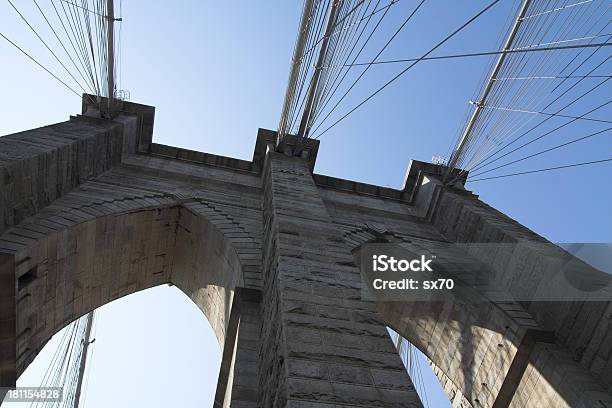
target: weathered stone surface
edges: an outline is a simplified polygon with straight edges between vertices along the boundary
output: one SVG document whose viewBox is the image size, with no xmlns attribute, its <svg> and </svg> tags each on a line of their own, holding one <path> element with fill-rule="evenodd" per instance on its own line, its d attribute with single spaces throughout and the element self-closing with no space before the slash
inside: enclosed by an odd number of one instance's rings
<svg viewBox="0 0 612 408">
<path fill-rule="evenodd" d="M 0 386 L 5 386 L 14 384 L 17 378 L 16 363 L 16 323 L 15 319 L 16 313 L 16 298 L 15 294 L 16 286 L 15 267 L 14 256 L 7 254 L 0 254 Z M 4 398 L 1 394 L 0 398 Z"/>
<path fill-rule="evenodd" d="M 305 162 L 276 153 L 269 153 L 264 172 L 264 241 L 272 243 L 266 249 L 263 262 L 267 267 L 264 276 L 263 310 L 270 314 L 263 319 L 273 322 L 262 330 L 263 340 L 275 338 L 275 343 L 281 342 L 280 349 L 262 349 L 262 359 L 271 369 L 267 372 L 262 370 L 260 406 L 283 406 L 294 401 L 341 404 L 356 406 L 420 406 L 420 403 L 385 330 L 383 322 L 375 311 L 375 305 L 361 300 L 359 274 L 352 262 L 353 255 L 342 237 L 342 230 L 334 225 Z M 403 378 L 403 382 L 388 383 L 374 382 L 371 370 L 388 371 Z M 361 342 L 344 334 L 357 328 L 372 334 Z M 329 304 L 345 299 L 354 303 L 349 306 Z M 306 294 L 305 298 L 295 299 L 294 292 Z M 282 370 L 288 370 L 283 379 Z"/>
<path fill-rule="evenodd" d="M 463 190 L 443 188 L 436 180 L 436 166 L 413 161 L 401 191 L 311 173 L 319 143 L 309 143 L 305 160 L 274 152 L 275 132 L 260 130 L 251 162 L 152 143 L 153 108 L 125 102 L 123 112 L 112 122 L 81 116 L 59 124 L 0 138 L 0 385 L 11 385 L 54 333 L 89 310 L 136 291 L 169 282 L 180 288 L 200 307 L 225 350 L 216 401 L 223 406 L 325 408 L 358 407 L 416 407 L 422 405 L 386 331 L 387 324 L 423 351 L 455 407 L 612 406 L 612 331 L 609 302 L 522 303 L 498 300 L 494 292 L 518 290 L 514 283 L 533 278 L 517 263 L 510 268 L 512 275 L 497 288 L 479 288 L 469 297 L 448 298 L 435 303 L 375 303 L 362 300 L 360 275 L 353 251 L 382 235 L 397 244 L 433 248 L 448 242 L 536 242 L 553 245 Z M 507 265 L 512 255 L 500 251 L 488 254 L 466 252 L 455 272 L 470 280 L 470 257 L 482 257 L 493 263 Z M 537 254 L 526 252 L 519 255 L 537 260 Z M 544 261 L 537 268 L 551 268 Z"/>
</svg>

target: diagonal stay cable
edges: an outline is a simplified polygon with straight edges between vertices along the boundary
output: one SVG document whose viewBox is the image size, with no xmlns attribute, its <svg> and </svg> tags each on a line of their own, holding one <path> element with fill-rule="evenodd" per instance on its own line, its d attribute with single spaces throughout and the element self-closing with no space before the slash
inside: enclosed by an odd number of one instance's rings
<svg viewBox="0 0 612 408">
<path fill-rule="evenodd" d="M 367 72 L 371 66 L 371 64 L 365 68 L 359 76 L 355 79 L 351 85 L 345 92 L 322 120 L 319 125 L 314 128 L 313 133 L 315 133 L 344 99 Z M 375 61 L 385 50 L 401 31 L 412 18 L 421 7 L 424 4 L 425 0 L 421 0 L 417 6 L 413 10 L 385 44 L 376 55 L 373 60 Z"/>
<path fill-rule="evenodd" d="M 317 139 L 339 123 L 371 99 L 396 80 L 402 76 L 419 62 L 456 35 L 500 1 L 501 0 L 495 0 L 472 17 L 458 28 L 439 42 L 422 56 L 422 57 L 401 71 L 395 76 L 379 88 L 373 93 L 344 115 L 314 138 Z"/>
<path fill-rule="evenodd" d="M 344 60 L 347 52 L 351 49 L 351 45 L 359 27 L 359 26 L 352 23 L 359 18 L 359 14 L 354 14 L 352 18 L 345 24 L 349 26 L 349 28 L 344 30 L 346 35 L 344 37 L 339 43 L 335 45 L 332 58 L 327 60 L 323 63 L 328 67 L 324 69 L 325 75 L 325 80 L 322 81 L 321 90 L 317 98 L 317 103 L 311 117 L 310 126 L 312 124 L 322 108 L 323 102 L 329 93 L 336 79 L 344 69 L 341 65 L 340 61 Z M 367 13 L 367 8 L 363 13 Z"/>
<path fill-rule="evenodd" d="M 596 54 L 603 48 L 599 47 L 594 50 L 576 66 L 572 70 L 568 75 L 572 75 L 575 73 Z M 575 60 L 577 60 L 580 56 L 585 50 L 581 49 L 576 55 L 560 72 L 565 72 L 567 68 L 573 64 Z M 565 79 L 555 86 L 550 92 L 555 92 L 559 88 L 568 80 Z M 600 32 L 603 32 L 611 22 L 610 19 L 607 24 L 602 28 L 601 28 Z M 612 35 L 605 41 L 608 42 L 612 39 Z M 582 79 L 579 81 L 577 82 L 582 82 Z M 609 9 L 612 7 L 612 5 L 608 8 Z"/>
<path fill-rule="evenodd" d="M 515 173 L 511 173 L 502 175 L 483 178 L 472 180 L 469 182 L 474 182 L 495 179 L 504 178 L 519 175 L 523 175 L 536 173 L 549 171 L 576 167 L 594 164 L 608 162 L 612 161 L 612 158 L 605 159 L 585 162 L 575 163 L 567 165 L 553 167 L 520 172 Z"/>
<path fill-rule="evenodd" d="M 340 61 L 344 61 L 347 57 L 347 53 L 351 52 L 357 44 L 354 40 L 356 35 L 359 31 L 360 22 L 355 24 L 353 24 L 355 20 L 359 20 L 360 16 L 356 13 L 346 25 L 348 25 L 347 29 L 343 28 L 347 33 L 344 40 L 340 46 L 333 60 L 328 63 L 332 66 L 325 70 L 329 72 L 322 92 L 317 105 L 317 110 L 313 114 L 313 120 L 318 114 L 324 101 L 341 73 L 345 69 L 341 65 Z M 371 1 L 370 0 L 363 11 L 363 15 L 367 14 Z"/>
<path fill-rule="evenodd" d="M 30 29 L 60 64 L 64 69 L 70 76 L 78 85 L 82 90 L 85 94 L 87 92 L 80 83 L 74 76 L 71 72 L 64 64 L 55 53 L 38 33 L 25 17 L 14 4 L 11 0 L 7 0 L 12 7 L 26 24 Z"/>
<path fill-rule="evenodd" d="M 95 79 L 98 92 L 99 95 L 102 95 L 102 90 L 101 85 L 98 79 L 99 75 L 95 62 L 96 62 L 93 47 L 90 51 L 87 46 L 87 42 L 85 36 L 85 30 L 81 15 L 87 20 L 89 20 L 89 13 L 83 12 L 81 13 L 77 7 L 71 2 L 59 2 L 66 15 L 66 9 L 68 9 L 70 18 L 69 23 L 71 24 L 75 38 L 83 51 L 83 54 L 87 60 L 91 69 L 90 59 L 93 63 L 93 67 L 92 71 Z M 88 0 L 82 0 L 83 5 L 88 4 Z M 64 3 L 66 4 L 64 9 Z"/>
<path fill-rule="evenodd" d="M 510 116 L 510 111 L 503 110 L 499 113 L 490 110 L 482 111 L 478 118 L 480 122 L 474 128 L 480 128 L 475 134 L 476 138 L 470 138 L 470 142 L 465 146 L 463 155 L 458 159 L 457 163 L 463 163 L 466 157 L 472 157 L 471 161 L 483 155 L 487 149 L 487 145 L 495 145 L 500 139 L 500 134 L 505 134 L 508 129 L 520 124 Z M 518 34 L 518 41 L 513 41 L 513 49 L 519 49 L 539 47 L 546 44 L 551 45 L 551 41 L 561 40 L 565 38 L 570 38 L 571 26 L 570 20 L 563 21 L 558 24 L 558 13 L 551 18 L 546 18 L 543 22 L 532 27 L 521 25 L 519 31 L 525 27 L 533 34 L 525 36 Z M 541 99 L 541 95 L 544 90 L 542 81 L 534 86 L 529 86 L 524 82 L 515 87 L 508 82 L 500 83 L 493 82 L 493 78 L 490 83 L 493 87 L 491 94 L 487 98 L 487 104 L 493 106 L 506 105 L 512 107 L 519 104 L 532 108 L 532 103 Z M 522 62 L 518 65 L 511 63 L 517 59 L 509 58 L 504 62 L 510 61 L 510 67 L 506 63 L 498 74 L 511 77 L 515 73 L 524 73 L 530 76 L 543 69 L 552 61 L 555 54 L 549 52 L 538 54 L 535 59 L 524 59 L 528 54 L 513 54 Z M 552 29 L 558 25 L 558 29 Z M 574 37 L 579 34 L 575 33 Z"/>
<path fill-rule="evenodd" d="M 69 337 L 68 335 L 73 328 L 69 327 L 66 327 L 57 347 L 49 364 L 46 369 L 44 374 L 39 384 L 42 387 L 46 386 L 51 374 L 55 373 L 55 368 L 62 352 L 63 352 L 64 346 Z M 30 407 L 34 406 L 37 401 L 31 401 Z"/>
<path fill-rule="evenodd" d="M 64 28 L 69 39 L 74 39 L 74 43 L 77 47 L 82 60 L 87 66 L 89 71 L 91 71 L 91 65 L 88 57 L 87 50 L 82 40 L 82 33 L 77 26 L 76 23 L 73 10 L 70 6 L 65 6 L 63 2 L 60 2 L 59 5 L 65 18 L 67 24 L 70 29 L 71 35 L 67 32 L 66 26 L 63 22 L 64 19 L 60 16 L 58 9 L 55 4 L 55 1 L 51 0 L 50 1 L 57 15 L 59 20 Z"/>
<path fill-rule="evenodd" d="M 368 15 L 364 17 L 363 16 L 359 22 L 360 22 L 364 20 L 364 19 L 368 19 L 382 11 L 386 11 L 387 10 L 396 3 L 400 1 L 401 0 L 391 0 L 390 3 L 377 9 L 376 9 Z M 317 45 L 321 42 L 323 38 L 319 38 L 312 46 L 312 48 L 316 48 Z M 336 33 L 332 33 L 333 36 Z M 311 51 L 309 49 L 307 52 Z"/>
<path fill-rule="evenodd" d="M 476 160 L 476 165 L 473 170 L 488 165 L 489 160 L 490 160 L 506 148 L 527 134 L 539 127 L 552 117 L 549 117 L 540 122 L 501 148 L 492 153 L 491 154 L 491 149 Z M 594 68 L 590 70 L 588 74 L 581 78 L 562 93 L 549 102 L 542 110 L 545 110 L 557 102 L 561 98 L 578 85 L 586 78 L 609 59 L 609 56 L 605 61 L 599 64 Z M 599 51 L 603 47 L 597 47 L 594 51 L 587 56 L 580 64 L 572 69 L 568 76 L 572 76 L 579 69 Z M 580 55 L 585 49 L 581 49 L 571 61 L 561 69 L 560 74 L 565 72 Z M 565 77 L 559 84 L 548 93 L 551 95 L 562 85 L 568 80 Z M 518 131 L 523 127 L 523 124 L 505 136 L 501 138 L 504 139 Z M 558 113 L 562 111 L 578 100 L 579 98 L 555 112 Z M 603 32 L 609 24 L 609 20 L 606 25 L 599 30 L 599 34 Z M 593 23 L 597 24 L 604 16 L 605 13 Z M 601 84 L 595 86 L 596 89 Z M 472 158 L 471 164 L 474 160 Z M 495 158 L 492 162 L 496 161 Z M 586 94 L 590 92 L 589 90 Z"/>
<path fill-rule="evenodd" d="M 586 78 L 597 79 L 606 78 L 611 75 L 577 75 L 555 76 L 541 76 L 543 75 L 537 76 L 538 75 L 534 76 L 510 77 L 496 78 L 492 80 L 496 81 L 527 80 L 558 79 L 577 79 Z"/>
<path fill-rule="evenodd" d="M 502 107 L 486 105 L 481 105 L 482 108 L 495 110 L 504 111 L 537 115 L 556 117 L 574 119 L 604 123 L 612 123 L 612 121 L 594 118 L 574 116 L 555 113 L 551 113 L 540 111 L 533 111 L 525 109 L 513 108 Z M 612 78 L 612 76 L 609 77 Z"/>
<path fill-rule="evenodd" d="M 517 23 L 514 14 L 520 15 L 523 8 L 528 7 L 532 8 L 538 4 L 536 2 L 526 6 L 525 4 L 527 0 L 516 1 L 511 10 L 516 10 L 516 12 L 508 13 L 508 19 L 505 25 L 506 29 L 500 31 L 498 40 L 496 50 L 505 50 L 511 47 L 508 43 L 520 43 L 525 39 L 529 38 L 531 44 L 536 37 L 537 32 L 532 24 L 521 24 L 520 27 L 516 28 Z M 474 88 L 474 93 L 471 100 L 482 100 L 490 79 L 496 76 L 495 71 L 497 70 L 504 71 L 506 76 L 518 71 L 524 64 L 525 54 L 520 54 L 515 58 L 507 58 L 508 62 L 499 67 L 499 59 L 491 59 L 489 69 L 483 70 L 481 78 L 479 82 L 480 86 Z M 452 159 L 454 150 L 461 142 L 465 133 L 465 127 L 469 124 L 472 119 L 474 112 L 468 107 L 464 121 L 465 125 L 461 127 L 457 133 L 456 142 L 451 145 L 446 160 L 449 161 Z M 480 113 L 474 124 L 471 134 L 481 134 L 486 126 L 485 118 L 491 115 L 485 111 Z M 487 99 L 497 99 L 502 93 L 503 87 L 493 87 L 490 91 L 490 95 L 487 95 Z M 512 41 L 508 40 L 516 29 L 515 37 Z M 469 150 L 472 144 L 468 144 L 465 150 Z M 458 162 L 462 160 L 460 156 Z"/>
<path fill-rule="evenodd" d="M 83 6 L 79 6 L 79 5 L 66 0 L 59 0 L 62 2 L 66 3 L 75 7 L 83 10 L 89 13 L 91 13 L 95 15 L 104 17 L 104 16 Z"/>
<path fill-rule="evenodd" d="M 513 153 L 541 139 L 565 127 L 587 115 L 588 115 L 612 103 L 612 100 L 608 100 L 608 101 L 590 110 L 579 117 L 577 117 L 551 130 L 546 132 L 539 136 L 528 141 L 497 158 L 496 161 Z M 494 162 L 490 162 L 489 165 L 493 163 Z M 478 169 L 479 171 L 482 167 Z"/>
<path fill-rule="evenodd" d="M 472 170 L 477 171 L 490 165 L 524 147 L 572 123 L 581 118 L 579 116 L 547 132 L 540 136 L 535 138 L 500 156 L 492 160 L 483 162 L 474 167 Z M 521 138 L 535 129 L 545 122 L 552 118 L 554 116 L 549 116 L 537 124 L 496 151 L 495 154 L 496 154 L 521 139 Z M 578 97 L 557 112 L 559 112 L 581 99 L 599 87 L 607 82 L 607 78 L 606 80 L 592 88 Z M 609 104 L 611 102 L 609 101 L 587 112 L 580 116 L 585 116 Z M 492 155 L 488 157 L 494 156 Z"/>
<path fill-rule="evenodd" d="M 314 76 L 311 80 L 315 88 L 313 102 L 309 110 L 310 112 L 306 127 L 308 130 L 312 122 L 313 116 L 317 110 L 321 96 L 327 84 L 331 73 L 331 69 L 322 67 L 327 67 L 338 58 L 339 51 L 342 47 L 347 36 L 351 31 L 345 30 L 340 26 L 340 32 L 335 36 L 327 35 L 326 44 L 321 46 L 326 48 L 325 54 L 323 59 L 318 58 Z M 335 15 L 334 20 L 340 19 L 346 10 L 350 5 L 350 1 L 343 1 Z"/>
<path fill-rule="evenodd" d="M 56 75 L 52 72 L 31 56 L 29 54 L 3 34 L 0 31 L 0 36 L 4 38 L 8 42 L 16 48 L 26 56 L 58 81 L 80 98 L 81 96 L 80 94 L 68 85 Z"/>
<path fill-rule="evenodd" d="M 328 105 L 350 71 L 350 67 L 349 67 L 335 85 L 329 94 L 324 97 L 320 110 L 315 116 L 315 121 Z M 394 1 L 396 2 L 391 2 L 388 7 L 370 32 L 358 51 L 354 57 L 352 62 L 355 62 L 361 54 L 369 42 L 387 14 L 389 10 L 389 8 L 399 0 Z M 347 62 L 369 24 L 372 16 L 371 14 L 364 25 L 355 44 L 343 64 Z M 380 2 L 379 0 L 374 7 L 376 8 Z"/>
<path fill-rule="evenodd" d="M 542 125 L 553 117 L 549 116 L 516 137 L 494 152 L 478 162 L 471 170 L 478 170 L 491 164 L 511 153 L 511 152 L 495 158 L 500 153 L 508 147 L 512 145 L 516 142 Z M 571 106 L 597 89 L 607 83 L 610 78 L 607 78 L 595 85 L 559 109 L 555 111 L 555 115 L 559 113 Z M 581 82 L 583 78 L 578 81 L 551 102 L 544 107 L 544 110 L 551 106 L 564 95 Z M 608 61 L 610 57 L 608 58 L 589 71 L 589 74 L 593 72 Z"/>
<path fill-rule="evenodd" d="M 82 23 L 81 24 L 80 14 L 77 8 L 69 2 L 59 2 L 59 6 L 61 7 L 62 11 L 66 17 L 66 20 L 70 28 L 75 41 L 78 46 L 83 59 L 86 63 L 90 71 L 90 75 L 96 84 L 97 94 L 100 94 L 101 90 L 97 81 L 98 75 L 96 71 L 92 67 L 89 54 L 84 36 L 84 31 Z M 50 0 L 53 4 L 54 0 Z"/>
<path fill-rule="evenodd" d="M 93 84 L 95 84 L 95 82 L 91 68 L 91 65 L 88 60 L 83 54 L 77 39 L 75 35 L 74 41 L 67 28 L 53 0 L 50 1 L 50 2 L 65 33 L 73 50 L 74 50 L 78 60 L 82 65 L 86 67 L 86 70 Z M 66 20 L 72 31 L 74 33 L 68 16 L 64 9 L 62 9 L 66 18 Z M 74 45 L 76 41 L 77 45 Z M 76 46 L 79 45 L 79 47 Z"/>
<path fill-rule="evenodd" d="M 612 46 L 612 42 L 602 42 L 604 43 L 581 44 L 564 46 L 533 48 L 517 49 L 494 51 L 490 51 L 467 53 L 454 54 L 437 56 L 404 59 L 364 62 L 344 65 L 348 67 L 357 66 L 371 65 L 390 64 L 412 62 L 416 62 L 432 60 L 439 60 L 472 57 L 489 56 L 493 55 L 521 53 L 540 52 L 548 51 L 565 50 L 581 48 L 590 48 Z"/>
<path fill-rule="evenodd" d="M 92 86 L 88 81 L 85 74 L 83 74 L 81 68 L 77 65 L 69 51 L 67 49 L 63 42 L 60 38 L 53 26 L 50 22 L 45 13 L 40 6 L 37 0 L 33 0 L 34 3 L 42 16 L 51 30 L 63 49 L 77 71 L 81 77 L 85 82 L 92 93 L 94 93 Z M 86 71 L 85 65 L 81 63 L 82 69 Z"/>
<path fill-rule="evenodd" d="M 571 4 L 567 4 L 563 6 L 548 10 L 534 14 L 523 17 L 522 20 L 523 21 L 527 20 L 547 14 L 560 11 L 565 10 L 569 8 L 593 2 L 593 0 L 584 0 L 586 1 L 582 1 L 575 3 Z"/>
<path fill-rule="evenodd" d="M 605 129 L 594 132 L 582 137 L 573 139 L 569 141 L 538 152 L 534 153 L 512 161 L 505 163 L 494 168 L 483 171 L 469 176 L 471 177 L 477 177 L 495 170 L 506 167 L 513 164 L 526 160 L 557 149 L 582 141 L 601 134 L 606 133 L 612 130 L 612 127 L 610 127 Z"/>
<path fill-rule="evenodd" d="M 98 76 L 98 72 L 96 62 L 95 55 L 92 38 L 91 29 L 90 17 L 88 13 L 83 13 L 84 25 L 87 30 L 83 30 L 87 35 L 87 39 L 83 34 L 83 42 L 85 50 L 88 55 L 88 62 L 90 57 L 93 64 L 93 68 L 92 72 L 94 73 L 95 81 L 99 96 L 103 95 L 102 94 L 102 86 L 101 84 L 102 78 Z M 91 68 L 92 64 L 89 64 Z M 86 46 L 89 45 L 89 48 Z M 80 15 L 79 18 L 80 21 Z"/>
</svg>

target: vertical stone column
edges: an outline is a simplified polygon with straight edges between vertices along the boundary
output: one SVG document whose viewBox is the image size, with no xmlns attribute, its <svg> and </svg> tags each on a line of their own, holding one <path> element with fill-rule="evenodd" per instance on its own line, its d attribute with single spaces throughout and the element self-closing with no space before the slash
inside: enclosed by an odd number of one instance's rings
<svg viewBox="0 0 612 408">
<path fill-rule="evenodd" d="M 0 387 L 14 387 L 17 379 L 16 362 L 16 280 L 14 256 L 0 253 Z M 5 395 L 0 394 L 0 402 Z"/>
<path fill-rule="evenodd" d="M 262 298 L 262 320 L 259 381 L 260 393 L 258 406 L 269 407 L 331 408 L 338 404 L 356 407 L 420 407 L 421 403 L 373 303 L 361 301 L 359 272 L 353 261 L 352 255 L 340 232 L 331 221 L 306 162 L 302 159 L 269 152 L 264 172 L 264 288 Z"/>
<path fill-rule="evenodd" d="M 260 292 L 255 290 L 241 289 L 240 319 L 236 349 L 236 354 L 233 372 L 233 381 L 231 403 L 231 407 L 236 408 L 258 408 L 257 402 L 259 395 L 258 373 L 259 369 L 259 360 L 258 356 L 260 343 L 259 339 L 261 325 L 260 312 Z"/>
<path fill-rule="evenodd" d="M 259 345 L 259 337 L 261 324 L 260 313 L 260 306 L 261 292 L 257 290 L 241 288 L 236 288 L 232 304 L 230 319 L 223 348 L 222 358 L 214 406 L 219 407 L 248 408 L 257 408 L 259 393 L 258 389 Z"/>
</svg>

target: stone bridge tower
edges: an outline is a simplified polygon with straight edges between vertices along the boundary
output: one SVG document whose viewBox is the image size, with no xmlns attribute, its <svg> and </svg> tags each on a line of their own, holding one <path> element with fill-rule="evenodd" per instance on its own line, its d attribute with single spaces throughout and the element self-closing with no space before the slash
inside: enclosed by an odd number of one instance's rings
<svg viewBox="0 0 612 408">
<path fill-rule="evenodd" d="M 435 303 L 371 302 L 362 300 L 360 274 L 353 254 L 360 246 L 382 234 L 398 242 L 431 245 L 452 242 L 536 242 L 553 247 L 547 241 L 479 200 L 476 195 L 461 188 L 443 188 L 437 179 L 438 166 L 412 161 L 402 190 L 386 188 L 313 173 L 319 142 L 309 140 L 300 158 L 277 151 L 275 132 L 259 129 L 251 162 L 157 144 L 152 141 L 154 108 L 127 102 L 113 121 L 98 119 L 84 102 L 82 114 L 60 123 L 0 138 L 0 386 L 14 386 L 15 381 L 55 332 L 89 311 L 125 295 L 165 283 L 175 284 L 195 302 L 209 321 L 223 350 L 215 406 L 318 408 L 363 407 L 418 407 L 422 405 L 384 327 L 391 327 L 427 354 L 454 407 L 612 407 L 612 344 L 611 305 L 607 302 L 501 302 L 484 289 L 467 298 L 453 298 Z M 280 150 L 291 150 L 290 136 Z"/>
</svg>

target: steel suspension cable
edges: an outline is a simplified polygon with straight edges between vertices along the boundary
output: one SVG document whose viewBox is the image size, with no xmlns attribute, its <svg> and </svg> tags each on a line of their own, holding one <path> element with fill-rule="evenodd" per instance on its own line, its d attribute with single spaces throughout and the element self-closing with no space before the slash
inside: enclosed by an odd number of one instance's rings
<svg viewBox="0 0 612 408">
<path fill-rule="evenodd" d="M 81 84 L 74 76 L 72 73 L 64 64 L 55 53 L 49 46 L 46 41 L 42 38 L 30 23 L 14 4 L 11 0 L 7 0 L 12 7 L 35 35 L 42 43 L 69 75 L 82 90 L 85 94 L 86 93 L 85 89 Z"/>
<path fill-rule="evenodd" d="M 450 34 L 428 51 L 419 59 L 401 71 L 390 80 L 385 83 L 369 96 L 323 131 L 314 138 L 317 139 L 335 126 L 347 117 L 364 104 L 366 103 L 392 83 L 402 76 L 424 58 L 441 46 L 472 23 L 478 18 L 500 1 L 501 0 L 495 0 Z"/>
<path fill-rule="evenodd" d="M 479 177 L 479 176 L 508 166 L 541 155 L 578 142 L 589 139 L 595 136 L 609 132 L 612 130 L 612 127 L 610 127 L 605 129 L 594 132 L 582 137 L 573 139 L 569 141 L 537 152 L 523 157 L 481 172 L 471 175 L 471 177 Z"/>
<path fill-rule="evenodd" d="M 0 36 L 3 38 L 14 47 L 22 53 L 41 68 L 44 70 L 59 82 L 80 98 L 82 96 L 78 92 L 68 85 L 56 75 L 30 55 L 19 46 L 8 38 L 4 34 L 0 32 Z"/>
<path fill-rule="evenodd" d="M 527 171 L 513 173 L 483 178 L 472 180 L 469 182 L 475 182 L 496 179 L 510 177 L 519 175 L 523 175 L 543 172 L 562 169 L 577 167 L 600 163 L 611 162 L 612 158 L 608 158 L 606 159 L 598 160 L 576 163 L 565 165 Z"/>
<path fill-rule="evenodd" d="M 317 133 L 316 132 L 332 113 L 346 97 L 354 87 L 363 77 L 367 72 L 372 65 L 368 65 L 362 72 L 353 82 L 350 86 L 330 110 L 326 116 L 322 119 L 318 126 L 313 129 L 313 133 Z M 397 36 L 423 5 L 426 0 L 421 0 L 418 4 L 407 17 L 400 26 L 393 34 L 389 40 L 385 44 L 373 59 L 376 60 Z"/>
</svg>

